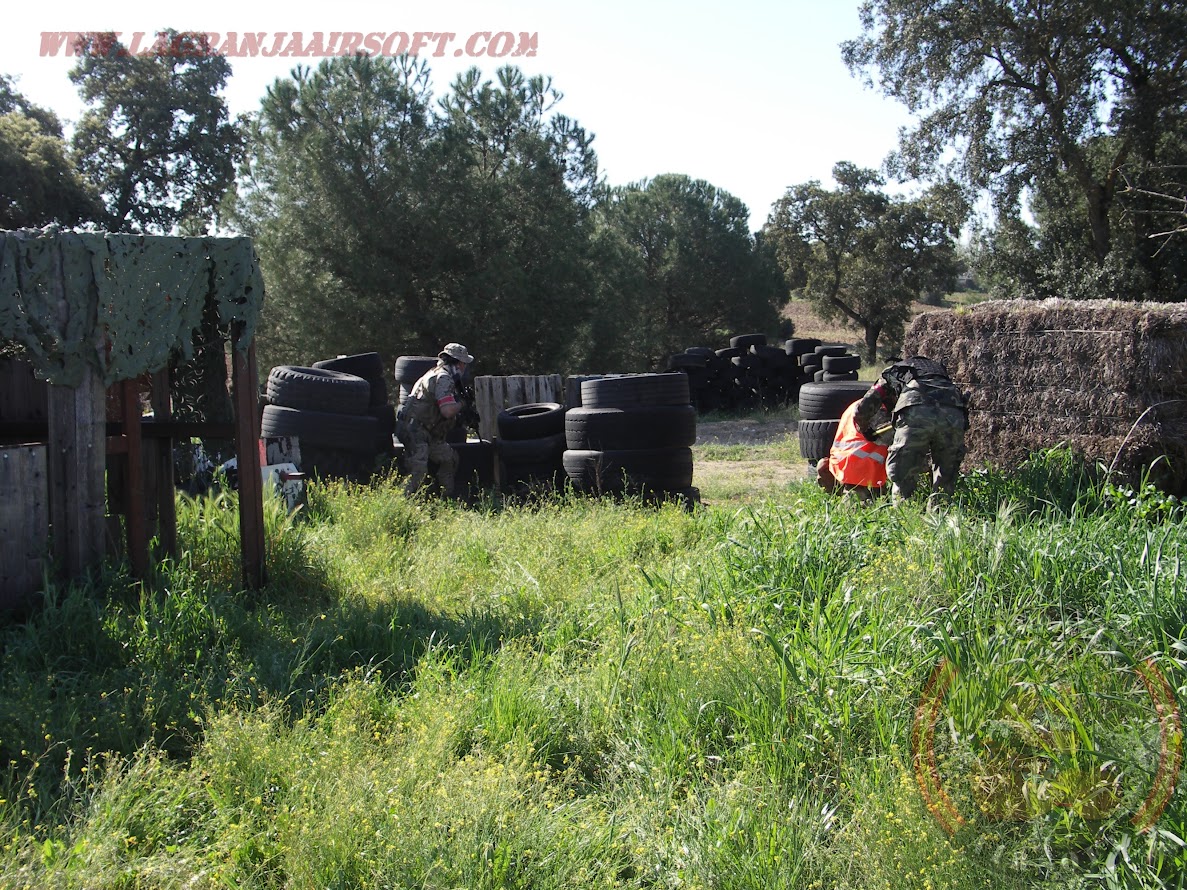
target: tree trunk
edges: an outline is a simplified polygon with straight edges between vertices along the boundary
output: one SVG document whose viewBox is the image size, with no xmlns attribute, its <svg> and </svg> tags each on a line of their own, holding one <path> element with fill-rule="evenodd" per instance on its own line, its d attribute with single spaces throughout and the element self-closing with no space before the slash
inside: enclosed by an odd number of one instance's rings
<svg viewBox="0 0 1187 890">
<path fill-rule="evenodd" d="M 865 328 L 865 342 L 867 363 L 872 365 L 877 362 L 877 342 L 882 328 L 882 324 L 868 324 Z"/>
<path fill-rule="evenodd" d="M 1111 200 L 1111 188 L 1094 182 L 1086 191 L 1089 225 L 1092 238 L 1094 254 L 1098 264 L 1103 263 L 1111 248 L 1111 233 L 1108 213 Z"/>
</svg>

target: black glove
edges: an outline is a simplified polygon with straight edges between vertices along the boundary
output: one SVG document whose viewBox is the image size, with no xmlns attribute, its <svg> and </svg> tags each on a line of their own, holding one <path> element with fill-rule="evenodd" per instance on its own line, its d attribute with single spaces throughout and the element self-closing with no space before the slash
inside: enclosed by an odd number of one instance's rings
<svg viewBox="0 0 1187 890">
<path fill-rule="evenodd" d="M 458 415 L 458 422 L 466 428 L 477 432 L 480 422 L 480 418 L 475 406 L 475 394 L 472 386 L 463 386 L 459 388 L 458 399 L 461 408 Z"/>
</svg>

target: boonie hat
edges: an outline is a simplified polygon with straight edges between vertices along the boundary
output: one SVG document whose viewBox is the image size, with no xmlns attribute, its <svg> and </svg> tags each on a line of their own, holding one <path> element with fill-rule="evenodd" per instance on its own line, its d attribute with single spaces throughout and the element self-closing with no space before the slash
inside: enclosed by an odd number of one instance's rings
<svg viewBox="0 0 1187 890">
<path fill-rule="evenodd" d="M 439 354 L 439 358 L 448 358 L 468 364 L 473 362 L 474 358 L 462 344 L 452 342 L 445 345 Z"/>
</svg>

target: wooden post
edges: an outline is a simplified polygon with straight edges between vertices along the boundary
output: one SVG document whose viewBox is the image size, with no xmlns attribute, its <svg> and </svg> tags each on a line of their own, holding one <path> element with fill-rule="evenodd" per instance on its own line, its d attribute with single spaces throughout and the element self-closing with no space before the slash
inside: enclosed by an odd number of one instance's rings
<svg viewBox="0 0 1187 890">
<path fill-rule="evenodd" d="M 68 580 L 80 577 L 102 562 L 105 519 L 105 391 L 99 372 L 88 363 L 84 365 L 83 379 L 76 388 L 49 386 L 49 447 L 47 453 L 47 473 L 50 489 L 50 519 L 54 556 Z"/>
<path fill-rule="evenodd" d="M 174 441 L 171 437 L 156 440 L 157 453 L 155 459 L 157 465 L 156 482 L 156 510 L 158 522 L 157 533 L 161 555 L 177 556 L 176 498 L 173 453 Z M 151 403 L 155 422 L 168 422 L 172 420 L 171 394 L 169 372 L 167 368 L 152 374 Z"/>
<path fill-rule="evenodd" d="M 122 434 L 126 442 L 124 485 L 124 506 L 126 530 L 126 549 L 133 577 L 143 580 L 148 570 L 148 544 L 145 513 L 144 470 L 142 459 L 141 413 L 138 383 L 134 378 L 120 382 Z"/>
<path fill-rule="evenodd" d="M 44 558 L 48 545 L 47 487 L 46 480 L 46 447 L 42 444 L 0 447 L 0 611 L 22 608 L 41 586 Z"/>
<path fill-rule="evenodd" d="M 265 552 L 260 451 L 258 396 L 258 375 L 254 342 L 244 352 L 234 346 L 240 341 L 237 330 L 232 339 L 232 383 L 234 390 L 234 401 L 242 563 L 244 583 L 248 589 L 257 590 L 266 583 Z"/>
</svg>

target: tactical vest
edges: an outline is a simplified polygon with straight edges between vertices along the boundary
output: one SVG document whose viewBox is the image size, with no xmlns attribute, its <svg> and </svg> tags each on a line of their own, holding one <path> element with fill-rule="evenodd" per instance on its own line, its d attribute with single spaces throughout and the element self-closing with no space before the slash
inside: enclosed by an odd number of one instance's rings
<svg viewBox="0 0 1187 890">
<path fill-rule="evenodd" d="M 895 413 L 909 407 L 919 405 L 944 405 L 965 409 L 965 401 L 960 391 L 948 376 L 946 368 L 940 363 L 924 357 L 917 356 L 894 364 L 883 372 L 883 377 L 898 395 L 894 408 Z"/>
</svg>

